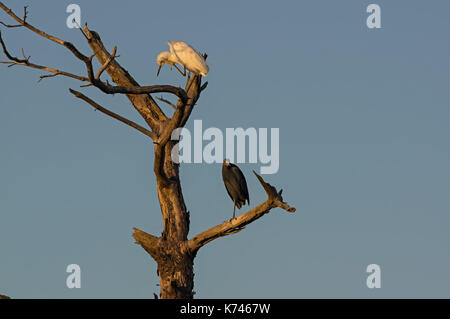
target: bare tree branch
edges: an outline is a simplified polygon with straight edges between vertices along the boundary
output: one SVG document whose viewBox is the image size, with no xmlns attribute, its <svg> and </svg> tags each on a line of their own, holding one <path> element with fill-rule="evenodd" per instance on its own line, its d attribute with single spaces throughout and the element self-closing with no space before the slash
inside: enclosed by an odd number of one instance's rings
<svg viewBox="0 0 450 319">
<path fill-rule="evenodd" d="M 208 85 L 208 81 L 206 81 L 200 88 L 200 90 L 201 92 L 206 89 L 206 88 Z"/>
<path fill-rule="evenodd" d="M 151 140 L 156 140 L 156 137 L 154 133 L 131 121 L 115 113 L 104 108 L 86 96 L 79 92 L 72 89 L 69 89 L 70 93 L 71 93 L 78 98 L 79 98 L 90 104 L 95 109 L 100 111 L 105 114 L 118 120 L 134 128 L 149 137 L 153 139 Z"/>
<path fill-rule="evenodd" d="M 144 119 L 155 134 L 159 134 L 160 123 L 169 120 L 149 94 L 135 95 L 129 94 L 127 96 L 135 108 Z M 114 59 L 106 70 L 114 82 L 115 83 L 120 86 L 139 86 L 138 82 L 116 61 Z M 88 42 L 92 50 L 97 53 L 97 58 L 102 65 L 106 62 L 111 55 L 109 53 L 105 48 L 97 32 L 89 30 L 85 24 L 84 30 L 88 37 Z"/>
<path fill-rule="evenodd" d="M 55 71 L 57 72 L 55 72 L 51 74 L 41 75 L 39 81 L 37 82 L 39 82 L 46 78 L 57 77 L 55 76 L 61 75 L 61 72 Z"/>
<path fill-rule="evenodd" d="M 189 98 L 190 98 L 189 102 L 184 111 L 183 117 L 180 123 L 180 127 L 184 127 L 186 124 L 190 116 L 197 101 L 200 97 L 202 90 L 201 88 L 203 87 L 203 91 L 206 87 L 208 82 L 206 82 L 200 87 L 201 82 L 202 78 L 200 75 L 193 75 L 186 84 L 185 89 Z M 206 53 L 203 55 L 206 60 L 207 56 Z"/>
<path fill-rule="evenodd" d="M 110 86 L 95 78 L 92 65 L 92 60 L 83 54 L 71 43 L 60 39 L 52 35 L 48 34 L 29 24 L 25 21 L 17 16 L 13 11 L 0 2 L 0 8 L 25 27 L 39 35 L 63 46 L 67 48 L 80 60 L 85 63 L 87 70 L 89 81 L 95 86 L 105 93 L 110 94 L 114 94 L 118 93 L 122 94 L 133 95 L 138 94 L 147 95 L 146 105 L 153 111 L 152 115 L 148 114 L 139 106 L 138 110 L 152 129 L 160 129 L 154 120 L 166 120 L 167 118 L 158 106 L 148 94 L 155 93 L 161 93 L 165 92 L 175 94 L 185 103 L 187 98 L 183 89 L 168 85 L 146 86 L 141 87 L 137 83 L 131 76 L 116 63 L 114 64 L 112 60 L 107 63 L 110 66 L 105 69 L 111 68 L 115 69 L 113 80 L 116 82 L 123 82 L 124 77 L 128 77 L 127 86 Z M 84 30 L 89 43 L 100 62 L 105 65 L 111 56 L 104 48 L 99 36 L 95 33 L 90 31 L 85 24 Z M 19 62 L 24 64 L 24 61 Z"/>
<path fill-rule="evenodd" d="M 0 3 L 0 8 L 2 9 L 22 26 L 25 27 L 30 30 L 41 36 L 61 45 L 64 46 L 70 50 L 78 59 L 83 60 L 88 58 L 76 49 L 76 48 L 72 43 L 64 41 L 54 36 L 48 34 L 40 30 L 29 24 L 23 19 L 20 18 L 16 15 L 15 15 L 13 11 L 7 7 L 1 2 Z"/>
<path fill-rule="evenodd" d="M 7 49 L 5 44 L 3 40 L 1 30 L 0 33 L 0 43 L 2 47 L 4 53 L 10 61 L 0 61 L 0 63 L 4 64 L 15 65 L 19 65 L 46 71 L 53 73 L 49 75 L 44 75 L 40 77 L 41 79 L 58 75 L 62 75 L 82 81 L 88 81 L 90 80 L 86 77 L 81 76 L 53 68 L 35 64 L 29 62 L 30 57 L 25 57 L 24 53 L 22 48 L 22 54 L 24 55 L 24 59 L 20 59 L 11 55 Z"/>
<path fill-rule="evenodd" d="M 188 247 L 194 254 L 203 246 L 215 239 L 236 233 L 244 229 L 245 226 L 258 219 L 271 210 L 272 208 L 279 207 L 287 211 L 292 213 L 296 211 L 296 209 L 283 202 L 281 195 L 282 191 L 278 192 L 276 190 L 273 186 L 263 180 L 257 173 L 253 171 L 256 176 L 268 195 L 268 199 L 264 202 L 247 212 L 235 218 L 213 227 L 198 234 L 188 241 Z"/>
<path fill-rule="evenodd" d="M 163 85 L 141 86 L 109 86 L 89 75 L 90 80 L 93 85 L 98 88 L 103 92 L 107 94 L 141 94 L 164 93 L 171 93 L 177 96 L 186 104 L 187 98 L 186 92 L 182 89 L 169 85 Z"/>
<path fill-rule="evenodd" d="M 133 228 L 134 232 L 132 236 L 135 240 L 135 243 L 141 245 L 155 260 L 160 257 L 159 256 L 159 238 L 156 237 L 143 231 L 138 229 L 139 228 Z"/>
</svg>

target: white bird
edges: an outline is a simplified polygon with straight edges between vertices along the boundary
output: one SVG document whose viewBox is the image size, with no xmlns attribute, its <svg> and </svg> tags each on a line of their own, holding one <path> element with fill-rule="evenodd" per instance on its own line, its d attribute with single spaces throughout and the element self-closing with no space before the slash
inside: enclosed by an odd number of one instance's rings
<svg viewBox="0 0 450 319">
<path fill-rule="evenodd" d="M 157 74 L 158 75 L 164 63 L 174 66 L 184 77 L 186 74 L 186 70 L 193 73 L 203 75 L 201 76 L 206 76 L 209 71 L 209 67 L 204 57 L 197 51 L 185 42 L 179 41 L 169 41 L 168 44 L 170 48 L 170 52 L 166 51 L 161 52 L 157 57 L 157 62 L 159 66 Z M 178 64 L 184 69 L 183 73 L 175 64 Z"/>
</svg>

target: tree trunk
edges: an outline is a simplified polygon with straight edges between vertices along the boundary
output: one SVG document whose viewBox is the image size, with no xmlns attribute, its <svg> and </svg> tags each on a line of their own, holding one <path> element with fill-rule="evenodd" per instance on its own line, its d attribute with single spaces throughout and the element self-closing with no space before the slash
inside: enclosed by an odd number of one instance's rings
<svg viewBox="0 0 450 319">
<path fill-rule="evenodd" d="M 194 284 L 194 274 L 193 267 L 194 257 L 188 252 L 180 246 L 180 244 L 169 239 L 161 243 L 165 246 L 163 253 L 163 257 L 157 260 L 158 266 L 158 273 L 160 280 L 160 298 L 165 299 L 192 299 L 194 294 L 193 290 Z"/>
<path fill-rule="evenodd" d="M 160 280 L 160 297 L 164 299 L 181 298 L 186 299 L 193 298 L 194 275 L 193 268 L 194 257 L 190 252 L 186 245 L 189 229 L 189 212 L 187 212 L 180 183 L 178 165 L 171 160 L 171 150 L 174 144 L 170 142 L 165 146 L 164 159 L 164 169 L 165 175 L 174 183 L 166 184 L 157 174 L 157 182 L 158 194 L 163 220 L 163 231 L 159 245 L 160 248 L 159 255 L 156 259 L 158 266 L 158 273 Z"/>
</svg>

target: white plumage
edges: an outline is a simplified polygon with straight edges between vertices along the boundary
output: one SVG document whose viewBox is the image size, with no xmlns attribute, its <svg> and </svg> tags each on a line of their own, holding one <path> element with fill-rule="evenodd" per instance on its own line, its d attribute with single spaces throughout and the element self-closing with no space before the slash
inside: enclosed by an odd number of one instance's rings
<svg viewBox="0 0 450 319">
<path fill-rule="evenodd" d="M 165 51 L 160 53 L 157 58 L 157 62 L 159 66 L 157 75 L 159 75 L 160 70 L 164 63 L 174 66 L 184 77 L 186 70 L 193 73 L 203 75 L 201 76 L 206 76 L 209 71 L 209 67 L 206 61 L 202 55 L 189 45 L 187 43 L 180 41 L 169 41 L 168 44 L 171 52 Z M 184 69 L 183 73 L 175 64 L 178 64 Z"/>
</svg>

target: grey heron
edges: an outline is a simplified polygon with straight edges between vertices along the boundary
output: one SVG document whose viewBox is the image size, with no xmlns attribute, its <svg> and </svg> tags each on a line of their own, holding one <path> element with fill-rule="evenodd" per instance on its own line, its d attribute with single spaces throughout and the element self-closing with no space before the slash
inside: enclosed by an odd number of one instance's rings
<svg viewBox="0 0 450 319">
<path fill-rule="evenodd" d="M 233 220 L 235 217 L 235 211 L 236 205 L 240 209 L 247 201 L 250 206 L 249 194 L 245 177 L 240 169 L 234 164 L 230 163 L 228 159 L 224 159 L 222 167 L 222 175 L 225 186 L 228 193 L 230 197 L 233 201 L 234 206 L 233 211 Z"/>
</svg>

